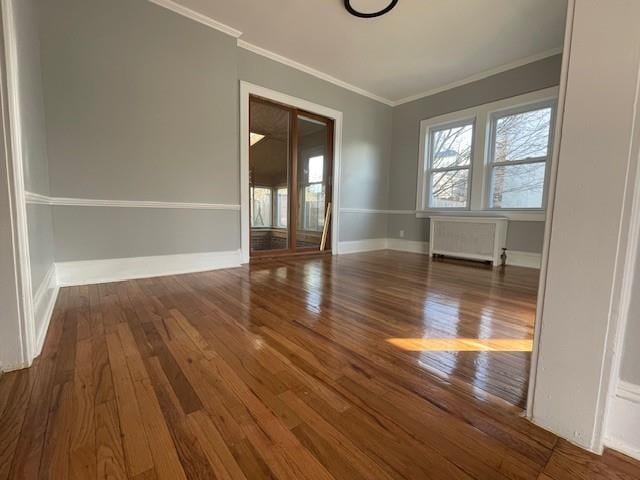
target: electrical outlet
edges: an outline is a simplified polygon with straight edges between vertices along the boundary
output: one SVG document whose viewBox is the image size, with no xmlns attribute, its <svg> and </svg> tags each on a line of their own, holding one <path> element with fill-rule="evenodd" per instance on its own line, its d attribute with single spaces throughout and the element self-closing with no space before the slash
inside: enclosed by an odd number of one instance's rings
<svg viewBox="0 0 640 480">
<path fill-rule="evenodd" d="M 404 238 L 405 234 L 405 231 L 404 230 L 400 230 L 399 233 L 400 238 Z"/>
</svg>

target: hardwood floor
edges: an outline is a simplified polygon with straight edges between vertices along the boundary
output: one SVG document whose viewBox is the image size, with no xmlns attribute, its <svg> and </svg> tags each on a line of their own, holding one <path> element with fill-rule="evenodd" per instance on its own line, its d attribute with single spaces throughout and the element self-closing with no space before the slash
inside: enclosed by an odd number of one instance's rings
<svg viewBox="0 0 640 480">
<path fill-rule="evenodd" d="M 609 451 L 602 458 L 584 452 L 518 416 L 524 400 L 537 280 L 535 271 L 509 267 L 506 273 L 451 263 L 431 263 L 426 256 L 393 251 L 332 257 L 268 261 L 237 269 L 62 289 L 42 354 L 33 367 L 0 377 L 0 479 L 185 478 L 258 479 L 262 478 L 303 479 L 639 479 L 639 463 Z"/>
</svg>

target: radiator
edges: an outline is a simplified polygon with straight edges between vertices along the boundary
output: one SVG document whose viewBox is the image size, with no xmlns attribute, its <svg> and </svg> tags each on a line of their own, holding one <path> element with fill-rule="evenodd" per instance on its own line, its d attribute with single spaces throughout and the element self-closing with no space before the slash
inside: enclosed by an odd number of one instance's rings
<svg viewBox="0 0 640 480">
<path fill-rule="evenodd" d="M 460 258 L 487 261 L 491 261 L 494 266 L 500 264 L 500 256 L 502 252 L 502 248 L 506 247 L 506 238 L 508 219 L 501 217 L 473 217 L 451 216 L 432 216 L 430 220 L 430 232 L 429 251 L 430 255 L 443 255 Z"/>
</svg>

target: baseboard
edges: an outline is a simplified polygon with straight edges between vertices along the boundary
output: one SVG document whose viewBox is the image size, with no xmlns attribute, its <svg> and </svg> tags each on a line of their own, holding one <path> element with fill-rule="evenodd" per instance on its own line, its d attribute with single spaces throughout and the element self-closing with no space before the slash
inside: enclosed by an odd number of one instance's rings
<svg viewBox="0 0 640 480">
<path fill-rule="evenodd" d="M 637 425 L 640 425 L 640 385 L 636 385 L 629 382 L 620 381 L 616 389 L 616 393 L 610 401 L 608 408 L 608 412 L 607 430 L 604 441 L 606 446 L 638 460 L 640 460 L 640 430 Z"/>
<path fill-rule="evenodd" d="M 387 248 L 393 250 L 425 254 L 429 254 L 429 243 L 422 241 L 415 241 L 403 239 L 393 238 L 389 238 L 387 241 Z"/>
<path fill-rule="evenodd" d="M 541 254 L 537 253 L 527 252 L 511 250 L 507 250 L 507 265 L 517 266 L 530 268 L 541 269 Z"/>
<path fill-rule="evenodd" d="M 56 263 L 58 286 L 72 286 L 105 283 L 117 281 L 197 272 L 220 269 L 239 267 L 241 263 L 241 250 L 154 256 L 82 261 L 62 262 Z"/>
<path fill-rule="evenodd" d="M 388 249 L 409 252 L 425 254 L 429 254 L 429 242 L 417 241 L 395 238 L 382 238 L 380 239 L 370 239 L 355 241 L 339 242 L 338 253 L 342 254 L 363 252 Z M 507 265 L 540 269 L 541 264 L 541 254 L 537 253 L 507 250 Z"/>
<path fill-rule="evenodd" d="M 48 329 L 59 291 L 56 272 L 56 265 L 52 263 L 45 277 L 36 291 L 33 298 L 34 312 L 34 319 L 36 327 L 36 340 L 34 358 L 40 355 Z"/>
<path fill-rule="evenodd" d="M 344 254 L 355 253 L 379 250 L 383 250 L 387 248 L 388 242 L 386 238 L 379 238 L 377 239 L 368 239 L 353 241 L 342 241 L 338 243 L 338 254 Z"/>
</svg>

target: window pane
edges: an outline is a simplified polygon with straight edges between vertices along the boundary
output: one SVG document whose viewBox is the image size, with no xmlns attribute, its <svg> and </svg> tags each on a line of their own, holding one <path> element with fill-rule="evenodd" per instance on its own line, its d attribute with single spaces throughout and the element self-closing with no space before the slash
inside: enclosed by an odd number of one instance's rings
<svg viewBox="0 0 640 480">
<path fill-rule="evenodd" d="M 542 208 L 543 193 L 546 163 L 542 162 L 537 163 L 500 166 L 493 168 L 492 189 L 492 206 L 496 208 Z"/>
<path fill-rule="evenodd" d="M 469 174 L 468 169 L 440 172 L 434 172 L 432 176 L 430 204 L 430 208 L 467 208 L 467 202 Z"/>
<path fill-rule="evenodd" d="M 278 188 L 276 196 L 276 227 L 286 228 L 288 221 L 288 188 Z"/>
<path fill-rule="evenodd" d="M 495 131 L 494 162 L 500 162 L 522 160 L 529 158 L 547 157 L 552 108 L 546 108 L 510 115 L 498 118 L 495 123 Z"/>
<path fill-rule="evenodd" d="M 325 206 L 325 186 L 322 184 L 316 184 L 305 187 L 304 192 L 304 200 L 302 206 L 302 219 L 303 229 L 307 231 L 322 231 L 324 226 Z"/>
<path fill-rule="evenodd" d="M 455 127 L 432 131 L 431 138 L 431 168 L 434 169 L 446 168 L 456 166 L 468 166 L 471 162 L 471 158 L 473 135 L 473 123 Z"/>
<path fill-rule="evenodd" d="M 252 211 L 252 227 L 270 227 L 272 222 L 272 198 L 271 189 L 267 188 L 253 187 Z"/>
<path fill-rule="evenodd" d="M 308 183 L 318 183 L 323 181 L 324 157 L 322 156 L 317 156 L 309 158 L 308 175 Z"/>
</svg>

